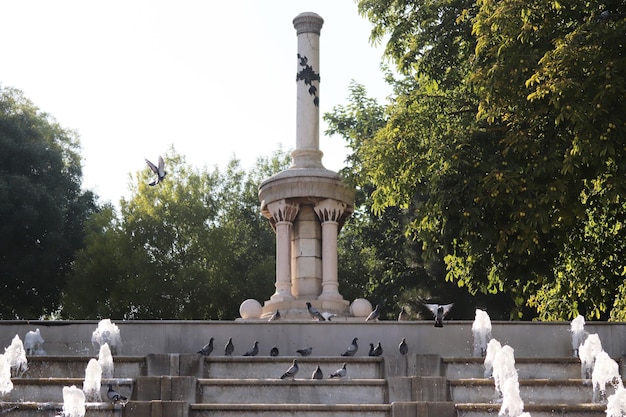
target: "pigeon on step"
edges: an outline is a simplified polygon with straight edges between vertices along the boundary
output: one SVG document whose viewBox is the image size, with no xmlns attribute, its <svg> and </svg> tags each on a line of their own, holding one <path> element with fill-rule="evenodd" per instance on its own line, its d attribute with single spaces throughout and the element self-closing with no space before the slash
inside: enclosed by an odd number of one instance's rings
<svg viewBox="0 0 626 417">
<path fill-rule="evenodd" d="M 358 338 L 355 337 L 352 341 L 351 345 L 349 346 L 345 352 L 340 355 L 342 356 L 354 356 L 358 350 L 358 343 L 357 345 Z"/>
<path fill-rule="evenodd" d="M 310 302 L 306 302 L 307 308 L 307 309 L 313 320 L 323 321 L 327 321 L 317 308 L 313 307 Z"/>
<path fill-rule="evenodd" d="M 299 354 L 304 357 L 306 356 L 310 356 L 312 352 L 312 347 L 309 347 L 305 349 L 300 349 L 296 351 Z"/>
<path fill-rule="evenodd" d="M 213 345 L 214 339 L 215 338 L 211 337 L 208 343 L 204 346 L 203 346 L 201 350 L 196 353 L 198 353 L 204 356 L 209 356 L 213 350 Z"/>
<path fill-rule="evenodd" d="M 255 356 L 257 355 L 259 350 L 258 345 L 258 341 L 255 341 L 253 347 L 242 355 L 245 356 Z"/>
<path fill-rule="evenodd" d="M 346 376 L 347 374 L 347 370 L 346 368 L 347 364 L 345 363 L 344 362 L 342 368 L 339 369 L 334 372 L 330 375 L 330 378 L 342 378 Z"/>
<path fill-rule="evenodd" d="M 224 355 L 227 356 L 231 356 L 234 351 L 234 345 L 231 337 L 229 339 L 225 347 Z"/>
<path fill-rule="evenodd" d="M 408 347 L 405 339 L 404 337 L 398 347 L 401 355 L 406 355 L 408 352 Z"/>
<path fill-rule="evenodd" d="M 107 397 L 111 402 L 116 403 L 122 401 L 126 401 L 127 397 L 124 396 L 119 393 L 113 389 L 112 384 L 108 385 Z"/>
<path fill-rule="evenodd" d="M 292 364 L 284 374 L 280 377 L 281 379 L 290 378 L 294 378 L 297 373 L 299 369 L 298 363 L 296 359 L 294 359 Z"/>
<path fill-rule="evenodd" d="M 323 374 L 321 369 L 319 365 L 318 364 L 316 369 L 313 373 L 311 377 L 311 379 L 323 379 Z"/>
</svg>

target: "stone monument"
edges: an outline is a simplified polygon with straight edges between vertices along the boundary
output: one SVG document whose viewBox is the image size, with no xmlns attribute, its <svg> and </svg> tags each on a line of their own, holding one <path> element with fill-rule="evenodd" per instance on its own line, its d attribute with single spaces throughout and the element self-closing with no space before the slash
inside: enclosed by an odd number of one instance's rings
<svg viewBox="0 0 626 417">
<path fill-rule="evenodd" d="M 299 15 L 293 20 L 298 39 L 296 60 L 297 106 L 296 147 L 292 154 L 293 163 L 289 168 L 265 180 L 259 187 L 262 214 L 268 218 L 276 233 L 276 272 L 275 293 L 263 304 L 261 318 L 270 317 L 278 308 L 282 317 L 307 318 L 306 301 L 321 310 L 344 316 L 350 315 L 349 304 L 339 292 L 337 269 L 337 239 L 339 231 L 346 218 L 352 214 L 354 207 L 354 192 L 345 185 L 338 174 L 325 168 L 321 163 L 322 153 L 319 148 L 319 107 L 320 87 L 319 40 L 323 19 L 315 13 L 306 12 Z"/>
</svg>

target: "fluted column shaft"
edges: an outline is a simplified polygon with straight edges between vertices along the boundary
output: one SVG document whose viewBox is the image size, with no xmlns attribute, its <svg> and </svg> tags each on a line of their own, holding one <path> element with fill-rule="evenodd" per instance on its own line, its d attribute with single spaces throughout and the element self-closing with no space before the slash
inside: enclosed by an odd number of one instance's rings
<svg viewBox="0 0 626 417">
<path fill-rule="evenodd" d="M 274 222 L 276 233 L 276 280 L 275 284 L 276 290 L 270 299 L 273 301 L 281 301 L 293 299 L 291 291 L 291 233 L 292 223 L 298 212 L 299 207 L 295 204 L 290 204 L 283 200 L 268 204 L 268 208 L 272 216 Z"/>
</svg>

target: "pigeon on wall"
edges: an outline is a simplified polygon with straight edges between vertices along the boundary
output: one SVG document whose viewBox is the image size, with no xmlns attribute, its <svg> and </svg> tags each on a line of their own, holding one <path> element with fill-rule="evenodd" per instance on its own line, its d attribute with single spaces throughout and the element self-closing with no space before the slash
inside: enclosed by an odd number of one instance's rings
<svg viewBox="0 0 626 417">
<path fill-rule="evenodd" d="M 277 347 L 275 346 L 271 348 L 270 352 L 270 356 L 275 357 L 279 355 L 279 351 Z"/>
<path fill-rule="evenodd" d="M 310 302 L 306 302 L 307 308 L 307 309 L 313 320 L 323 321 L 327 321 L 317 308 L 313 307 Z"/>
<path fill-rule="evenodd" d="M 379 319 L 380 313 L 380 305 L 377 304 L 374 310 L 370 313 L 366 319 L 366 321 L 376 321 Z"/>
<path fill-rule="evenodd" d="M 149 183 L 150 186 L 154 186 L 162 182 L 166 175 L 167 174 L 164 167 L 164 160 L 160 155 L 158 158 L 158 166 L 154 164 L 150 161 L 146 159 L 145 160 L 148 166 L 151 170 L 156 176 L 156 177 L 153 181 Z"/>
<path fill-rule="evenodd" d="M 292 364 L 285 373 L 282 374 L 281 379 L 290 378 L 294 378 L 297 373 L 299 369 L 298 363 L 296 359 L 294 359 Z"/>
<path fill-rule="evenodd" d="M 430 310 L 434 317 L 435 321 L 435 327 L 443 327 L 443 321 L 444 319 L 451 309 L 454 303 L 449 304 L 442 305 L 440 304 L 424 304 L 425 307 Z"/>
<path fill-rule="evenodd" d="M 375 348 L 374 345 L 370 343 L 370 349 L 369 356 L 376 357 L 381 356 L 383 353 L 383 349 L 380 341 Z"/>
<path fill-rule="evenodd" d="M 273 321 L 280 320 L 281 316 L 279 310 L 275 310 L 277 311 L 270 317 L 268 321 Z"/>
<path fill-rule="evenodd" d="M 321 312 L 322 316 L 328 321 L 332 321 L 332 317 L 336 317 L 337 315 L 335 313 L 327 312 Z"/>
<path fill-rule="evenodd" d="M 234 345 L 231 337 L 229 339 L 225 347 L 224 355 L 227 356 L 231 356 L 234 351 Z"/>
<path fill-rule="evenodd" d="M 253 347 L 242 355 L 245 356 L 255 356 L 257 355 L 259 350 L 258 345 L 259 341 L 255 341 Z"/>
<path fill-rule="evenodd" d="M 209 341 L 206 345 L 203 346 L 201 350 L 196 353 L 198 353 L 204 356 L 208 356 L 212 353 L 214 346 L 213 347 L 214 339 L 212 336 Z"/>
<path fill-rule="evenodd" d="M 298 349 L 296 352 L 302 356 L 304 357 L 307 356 L 311 355 L 312 351 L 312 347 L 309 347 L 305 349 Z"/>
<path fill-rule="evenodd" d="M 406 321 L 409 319 L 408 314 L 404 306 L 403 306 L 398 316 L 398 321 Z"/>
<path fill-rule="evenodd" d="M 401 355 L 406 355 L 408 352 L 408 346 L 405 339 L 404 337 L 398 347 Z"/>
<path fill-rule="evenodd" d="M 342 378 L 346 376 L 347 374 L 347 370 L 346 368 L 347 364 L 343 362 L 343 366 L 334 372 L 330 375 L 330 378 Z"/>
<path fill-rule="evenodd" d="M 358 350 L 358 338 L 355 337 L 352 341 L 351 345 L 349 346 L 345 352 L 340 355 L 342 356 L 354 356 Z"/>
<path fill-rule="evenodd" d="M 128 398 L 124 396 L 119 393 L 113 389 L 112 384 L 108 384 L 107 398 L 112 402 L 115 403 L 122 401 L 126 401 L 127 399 Z"/>
<path fill-rule="evenodd" d="M 311 377 L 311 379 L 323 379 L 323 374 L 321 369 L 319 365 L 317 365 L 316 369 L 313 373 Z"/>
</svg>

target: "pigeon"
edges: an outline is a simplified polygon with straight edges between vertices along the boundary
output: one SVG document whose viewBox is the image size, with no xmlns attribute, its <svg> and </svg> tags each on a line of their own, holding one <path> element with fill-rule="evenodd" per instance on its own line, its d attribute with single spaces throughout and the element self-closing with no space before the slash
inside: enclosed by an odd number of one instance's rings
<svg viewBox="0 0 626 417">
<path fill-rule="evenodd" d="M 281 317 L 279 310 L 275 310 L 277 311 L 270 317 L 268 321 L 275 321 L 280 319 Z"/>
<path fill-rule="evenodd" d="M 312 374 L 311 379 L 323 379 L 323 374 L 321 369 L 319 365 L 318 364 L 316 369 Z"/>
<path fill-rule="evenodd" d="M 382 355 L 383 351 L 382 347 L 381 342 L 378 342 L 377 347 L 376 345 L 375 349 L 372 343 L 370 343 L 370 349 L 369 356 L 377 357 Z"/>
<path fill-rule="evenodd" d="M 234 351 L 234 345 L 231 338 L 230 337 L 225 347 L 224 355 L 227 356 L 231 356 Z"/>
<path fill-rule="evenodd" d="M 445 317 L 451 309 L 454 303 L 444 305 L 436 304 L 424 304 L 424 306 L 430 310 L 434 316 L 435 322 L 435 327 L 443 327 L 443 321 Z"/>
<path fill-rule="evenodd" d="M 277 347 L 275 346 L 271 348 L 270 352 L 270 356 L 275 357 L 279 355 L 279 351 Z"/>
<path fill-rule="evenodd" d="M 332 321 L 332 317 L 336 317 L 337 315 L 335 313 L 325 312 L 321 312 L 322 316 L 328 321 Z"/>
<path fill-rule="evenodd" d="M 307 309 L 313 320 L 323 321 L 327 321 L 317 308 L 313 307 L 310 302 L 306 302 L 307 308 Z"/>
<path fill-rule="evenodd" d="M 358 343 L 357 345 L 358 338 L 355 337 L 352 341 L 351 345 L 349 346 L 345 352 L 340 355 L 342 356 L 354 356 L 358 350 Z"/>
<path fill-rule="evenodd" d="M 164 160 L 160 155 L 158 158 L 158 167 L 148 160 L 146 158 L 145 160 L 147 164 L 152 171 L 156 176 L 156 177 L 153 181 L 149 183 L 150 186 L 154 186 L 162 182 L 166 175 L 166 171 L 164 169 Z"/>
<path fill-rule="evenodd" d="M 299 354 L 304 357 L 306 356 L 310 356 L 312 352 L 312 347 L 309 347 L 305 349 L 300 349 L 295 352 L 299 353 Z"/>
<path fill-rule="evenodd" d="M 330 378 L 341 378 L 346 376 L 347 374 L 347 370 L 346 368 L 347 364 L 345 363 L 344 362 L 342 368 L 339 369 L 334 372 L 330 375 Z"/>
<path fill-rule="evenodd" d="M 107 398 L 112 402 L 115 403 L 122 401 L 126 401 L 127 397 L 124 396 L 114 390 L 113 389 L 112 384 L 108 384 Z"/>
<path fill-rule="evenodd" d="M 210 342 L 203 346 L 201 350 L 196 353 L 198 353 L 204 356 L 208 356 L 212 353 L 213 349 L 213 345 L 214 339 L 212 336 L 209 341 Z"/>
<path fill-rule="evenodd" d="M 258 345 L 258 341 L 255 341 L 253 347 L 242 355 L 245 356 L 255 356 L 257 355 L 259 350 Z"/>
<path fill-rule="evenodd" d="M 398 321 L 405 321 L 409 319 L 408 314 L 408 313 L 405 308 L 403 306 L 398 316 Z"/>
<path fill-rule="evenodd" d="M 406 355 L 408 352 L 408 347 L 405 339 L 404 337 L 398 347 L 401 355 Z"/>
<path fill-rule="evenodd" d="M 377 304 L 374 310 L 370 313 L 366 319 L 366 321 L 377 321 L 380 315 L 380 306 Z"/>
<path fill-rule="evenodd" d="M 299 369 L 297 360 L 295 359 L 294 359 L 292 364 L 284 374 L 280 377 L 281 379 L 290 378 L 294 378 L 297 373 Z"/>
</svg>

